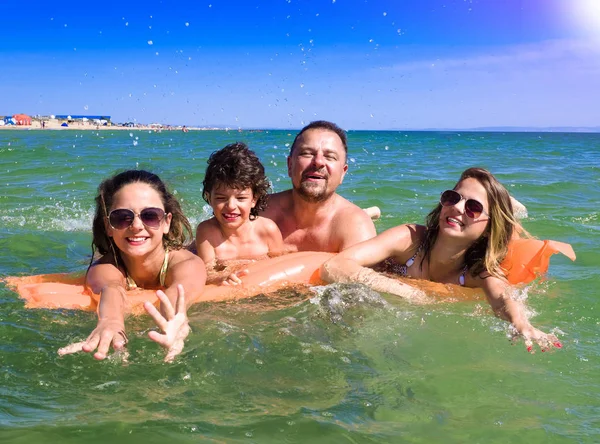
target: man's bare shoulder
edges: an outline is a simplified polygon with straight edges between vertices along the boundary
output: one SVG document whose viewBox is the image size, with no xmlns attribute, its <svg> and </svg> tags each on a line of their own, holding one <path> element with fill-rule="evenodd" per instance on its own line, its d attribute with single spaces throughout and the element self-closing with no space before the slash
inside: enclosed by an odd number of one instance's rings
<svg viewBox="0 0 600 444">
<path fill-rule="evenodd" d="M 353 245 L 376 236 L 376 231 L 375 226 L 369 215 L 363 209 L 339 195 L 339 200 L 336 204 L 335 214 L 331 225 L 332 235 L 339 238 L 339 252 Z"/>
<path fill-rule="evenodd" d="M 335 212 L 335 219 L 340 219 L 342 221 L 350 217 L 352 220 L 371 221 L 370 216 L 360 207 L 339 195 L 337 195 L 336 205 Z"/>
<path fill-rule="evenodd" d="M 266 209 L 260 215 L 270 219 L 276 220 L 285 210 L 289 210 L 292 205 L 292 189 L 280 192 L 271 194 L 268 196 Z"/>
</svg>

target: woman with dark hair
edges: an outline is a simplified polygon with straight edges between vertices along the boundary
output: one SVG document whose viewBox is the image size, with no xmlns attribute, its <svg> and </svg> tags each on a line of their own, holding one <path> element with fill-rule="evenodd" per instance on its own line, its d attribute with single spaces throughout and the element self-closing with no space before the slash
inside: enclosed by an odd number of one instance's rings
<svg viewBox="0 0 600 444">
<path fill-rule="evenodd" d="M 184 215 L 178 202 L 158 176 L 144 170 L 129 170 L 118 174 L 102 182 L 99 186 L 93 223 L 92 260 L 86 275 L 86 286 L 98 299 L 98 325 L 85 341 L 71 345 L 59 350 L 59 355 L 80 351 L 91 352 L 97 349 L 95 359 L 105 359 L 111 343 L 115 350 L 123 348 L 127 342 L 124 325 L 124 316 L 129 307 L 127 291 L 135 289 L 155 290 L 160 302 L 160 313 L 150 302 L 143 305 L 165 334 L 150 332 L 149 337 L 167 349 L 166 361 L 172 360 L 183 348 L 183 342 L 189 333 L 186 311 L 186 299 L 188 305 L 199 296 L 204 286 L 206 274 L 202 260 L 184 248 L 192 233 L 190 225 Z"/>
<path fill-rule="evenodd" d="M 511 297 L 511 288 L 506 279 L 501 264 L 507 253 L 509 242 L 513 236 L 518 236 L 522 229 L 514 216 L 510 197 L 505 187 L 487 170 L 479 168 L 470 168 L 463 172 L 455 187 L 442 193 L 439 203 L 427 217 L 425 226 L 412 224 L 402 225 L 392 228 L 371 239 L 345 250 L 324 264 L 321 269 L 321 277 L 328 282 L 362 282 L 376 290 L 398 295 L 415 302 L 429 302 L 423 293 L 408 285 L 368 268 L 384 261 L 399 275 L 458 285 L 482 288 L 490 305 L 498 316 L 510 322 L 524 338 L 528 351 L 532 351 L 533 340 L 543 349 L 562 346 L 554 335 L 547 334 L 533 327 L 525 314 L 523 305 Z"/>
</svg>

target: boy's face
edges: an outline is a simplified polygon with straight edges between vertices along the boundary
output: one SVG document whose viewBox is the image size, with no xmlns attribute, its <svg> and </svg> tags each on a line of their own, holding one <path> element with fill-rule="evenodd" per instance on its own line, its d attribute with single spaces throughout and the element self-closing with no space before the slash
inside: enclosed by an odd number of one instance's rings
<svg viewBox="0 0 600 444">
<path fill-rule="evenodd" d="M 251 209 L 255 207 L 256 201 L 251 188 L 241 189 L 237 189 L 218 184 L 212 190 L 209 196 L 209 201 L 215 216 L 220 225 L 232 228 L 237 228 L 250 219 Z"/>
</svg>

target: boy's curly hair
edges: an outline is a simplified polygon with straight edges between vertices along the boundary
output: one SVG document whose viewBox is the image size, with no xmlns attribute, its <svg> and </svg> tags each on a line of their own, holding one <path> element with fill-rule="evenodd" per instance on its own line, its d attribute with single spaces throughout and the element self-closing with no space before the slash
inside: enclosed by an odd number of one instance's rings
<svg viewBox="0 0 600 444">
<path fill-rule="evenodd" d="M 250 220 L 255 220 L 259 213 L 266 208 L 267 194 L 271 186 L 265 174 L 263 166 L 256 154 L 243 142 L 237 142 L 228 145 L 210 155 L 203 184 L 202 196 L 208 204 L 211 191 L 219 185 L 240 190 L 250 188 L 256 201 L 255 207 L 251 209 Z"/>
</svg>

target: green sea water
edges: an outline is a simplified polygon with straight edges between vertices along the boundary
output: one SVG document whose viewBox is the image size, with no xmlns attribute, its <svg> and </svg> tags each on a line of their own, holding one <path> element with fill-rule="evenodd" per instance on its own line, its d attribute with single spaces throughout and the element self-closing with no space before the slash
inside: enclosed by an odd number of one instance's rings
<svg viewBox="0 0 600 444">
<path fill-rule="evenodd" d="M 62 310 L 28 310 L 15 293 L 0 283 L 0 442 L 7 443 L 295 442 L 490 443 L 600 443 L 600 255 L 599 250 L 600 134 L 408 132 L 349 132 L 349 171 L 339 193 L 361 206 L 379 205 L 384 215 L 376 224 L 378 232 L 401 223 L 420 222 L 436 203 L 440 192 L 453 186 L 461 171 L 473 165 L 489 168 L 529 210 L 523 225 L 535 236 L 572 243 L 577 255 L 576 263 L 555 255 L 548 275 L 520 291 L 531 310 L 534 325 L 558 335 L 565 347 L 555 352 L 528 354 L 521 340 L 512 344 L 507 324 L 495 318 L 484 301 L 416 307 L 358 286 L 331 286 L 317 289 L 310 299 L 291 290 L 238 303 L 200 304 L 189 309 L 192 332 L 183 353 L 173 364 L 162 364 L 163 351 L 146 337 L 153 325 L 148 317 L 128 318 L 129 354 L 97 363 L 90 355 L 57 356 L 57 348 L 86 337 L 96 325 L 95 314 Z M 245 132 L 49 131 L 0 131 L 0 276 L 83 271 L 89 262 L 94 193 L 99 182 L 120 169 L 143 168 L 158 173 L 175 191 L 193 225 L 211 214 L 200 193 L 208 154 L 236 140 L 247 142 L 261 157 L 276 192 L 290 187 L 285 160 L 295 133 L 286 131 Z"/>
</svg>

